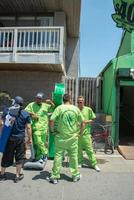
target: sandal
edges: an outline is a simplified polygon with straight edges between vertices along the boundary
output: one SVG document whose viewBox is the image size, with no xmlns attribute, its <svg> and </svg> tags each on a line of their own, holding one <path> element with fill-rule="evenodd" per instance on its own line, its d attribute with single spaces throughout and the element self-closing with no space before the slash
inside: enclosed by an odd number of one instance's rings
<svg viewBox="0 0 134 200">
<path fill-rule="evenodd" d="M 17 183 L 24 178 L 24 174 L 19 174 L 19 178 L 18 176 L 15 177 L 14 182 Z"/>
</svg>

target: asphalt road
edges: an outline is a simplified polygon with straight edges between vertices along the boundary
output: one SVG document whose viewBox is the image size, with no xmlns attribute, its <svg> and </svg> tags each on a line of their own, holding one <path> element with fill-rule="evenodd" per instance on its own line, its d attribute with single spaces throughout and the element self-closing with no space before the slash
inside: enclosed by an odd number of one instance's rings
<svg viewBox="0 0 134 200">
<path fill-rule="evenodd" d="M 82 179 L 79 182 L 73 183 L 71 177 L 66 161 L 63 163 L 64 167 L 62 167 L 61 174 L 61 179 L 58 184 L 54 185 L 49 183 L 46 178 L 49 174 L 51 170 L 53 161 L 48 160 L 47 164 L 43 171 L 31 171 L 25 170 L 24 173 L 25 176 L 23 180 L 18 183 L 13 182 L 15 167 L 11 167 L 7 169 L 8 180 L 4 181 L 5 182 L 0 182 L 0 200 L 37 200 L 41 199 L 48 200 L 91 200 L 89 199 L 98 200 L 134 200 L 134 160 L 126 160 L 122 157 L 116 152 L 112 156 L 110 155 L 106 155 L 102 153 L 98 153 L 97 155 L 98 164 L 101 169 L 101 172 L 97 172 L 93 169 L 92 169 L 87 166 L 81 168 Z"/>
</svg>

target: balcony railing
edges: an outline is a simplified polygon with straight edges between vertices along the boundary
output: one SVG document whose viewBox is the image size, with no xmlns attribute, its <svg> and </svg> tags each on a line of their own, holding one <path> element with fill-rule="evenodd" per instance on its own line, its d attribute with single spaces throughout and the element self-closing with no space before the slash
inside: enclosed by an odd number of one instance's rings
<svg viewBox="0 0 134 200">
<path fill-rule="evenodd" d="M 64 34 L 64 28 L 62 27 L 7 27 L 2 28 L 4 27 L 0 28 L 0 53 L 10 52 L 17 53 L 30 52 L 28 53 L 37 52 L 57 52 L 61 53 L 62 50 L 63 52 Z"/>
</svg>

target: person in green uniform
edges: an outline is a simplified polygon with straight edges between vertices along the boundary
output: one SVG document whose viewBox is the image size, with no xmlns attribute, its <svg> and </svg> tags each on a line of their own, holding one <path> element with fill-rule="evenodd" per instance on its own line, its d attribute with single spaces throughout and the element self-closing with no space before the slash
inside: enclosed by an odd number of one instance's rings
<svg viewBox="0 0 134 200">
<path fill-rule="evenodd" d="M 42 163 L 47 160 L 48 149 L 47 148 L 45 144 L 47 143 L 48 126 L 49 126 L 48 113 L 49 113 L 51 109 L 50 100 L 47 100 L 46 104 L 44 101 L 44 93 L 40 92 L 39 91 L 35 97 L 35 101 L 31 103 L 28 104 L 25 109 L 27 111 L 30 113 L 32 120 L 32 130 L 33 144 L 35 157 L 35 161 L 38 161 Z"/>
<path fill-rule="evenodd" d="M 82 167 L 83 163 L 83 149 L 85 150 L 90 162 L 92 167 L 97 171 L 98 171 L 99 173 L 100 169 L 97 165 L 97 161 L 93 150 L 91 134 L 90 135 L 91 129 L 91 125 L 93 121 L 96 117 L 95 114 L 91 108 L 84 105 L 84 100 L 83 96 L 79 96 L 77 100 L 78 106 L 79 110 L 80 109 L 82 116 L 83 114 L 85 125 L 83 132 L 79 138 L 78 145 L 78 161 L 79 167 Z"/>
<path fill-rule="evenodd" d="M 84 125 L 83 121 L 84 119 L 80 112 L 80 110 L 75 106 L 71 104 L 71 98 L 69 94 L 64 94 L 63 99 L 63 104 L 57 107 L 53 113 L 50 119 L 50 128 L 52 133 L 54 130 L 54 121 L 56 121 L 57 125 L 57 132 L 55 136 L 55 157 L 52 170 L 52 173 L 49 179 L 50 182 L 54 184 L 58 183 L 58 181 L 60 178 L 60 173 L 63 157 L 65 151 L 67 151 L 69 158 L 69 166 L 72 176 L 73 183 L 80 180 L 80 173 L 78 167 L 78 137 L 81 132 Z"/>
</svg>

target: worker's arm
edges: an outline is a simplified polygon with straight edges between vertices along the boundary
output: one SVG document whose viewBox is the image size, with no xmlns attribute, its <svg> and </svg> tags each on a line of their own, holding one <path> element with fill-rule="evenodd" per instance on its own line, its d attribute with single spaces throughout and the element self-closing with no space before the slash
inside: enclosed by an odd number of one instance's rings
<svg viewBox="0 0 134 200">
<path fill-rule="evenodd" d="M 52 120 L 50 120 L 50 132 L 53 133 L 54 133 L 54 121 Z"/>
<path fill-rule="evenodd" d="M 80 136 L 82 136 L 85 126 L 86 125 L 85 122 L 82 122 L 80 126 Z"/>
<path fill-rule="evenodd" d="M 26 123 L 26 128 L 28 139 L 28 143 L 31 144 L 32 142 L 32 131 L 31 124 L 29 122 L 27 125 Z"/>
<path fill-rule="evenodd" d="M 49 104 L 53 107 L 55 107 L 55 105 L 51 99 L 47 99 L 46 98 L 45 103 Z"/>
<path fill-rule="evenodd" d="M 0 129 L 2 129 L 3 125 L 3 121 L 4 120 L 0 119 Z"/>
<path fill-rule="evenodd" d="M 39 118 L 37 114 L 32 112 L 29 112 L 30 115 L 32 119 L 38 120 L 38 118 Z"/>
<path fill-rule="evenodd" d="M 86 123 L 84 124 L 92 124 L 95 118 L 93 119 L 83 121 Z"/>
</svg>

